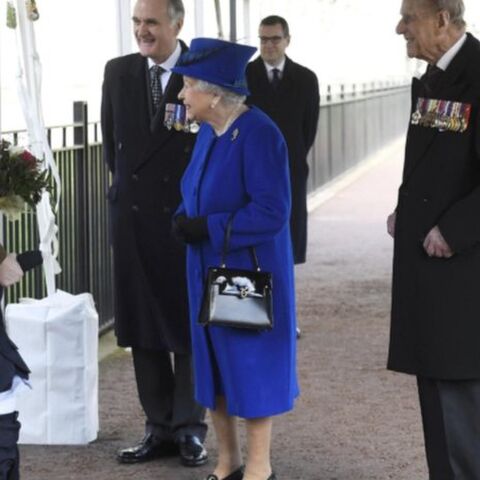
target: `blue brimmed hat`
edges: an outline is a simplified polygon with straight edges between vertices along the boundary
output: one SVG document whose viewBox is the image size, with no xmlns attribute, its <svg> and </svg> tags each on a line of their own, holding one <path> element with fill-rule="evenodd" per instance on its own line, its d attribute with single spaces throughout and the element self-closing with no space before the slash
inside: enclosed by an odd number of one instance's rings
<svg viewBox="0 0 480 480">
<path fill-rule="evenodd" d="M 196 38 L 192 40 L 189 50 L 181 56 L 177 64 L 172 70 L 175 73 L 202 80 L 217 85 L 241 95 L 250 95 L 246 83 L 245 71 L 248 61 L 257 49 L 254 47 L 212 38 Z"/>
</svg>

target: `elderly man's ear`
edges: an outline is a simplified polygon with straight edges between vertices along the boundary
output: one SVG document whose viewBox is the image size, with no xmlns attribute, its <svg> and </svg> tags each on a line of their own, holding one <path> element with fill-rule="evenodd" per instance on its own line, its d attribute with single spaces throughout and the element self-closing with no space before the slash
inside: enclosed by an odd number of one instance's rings
<svg viewBox="0 0 480 480">
<path fill-rule="evenodd" d="M 449 27 L 450 23 L 450 15 L 448 11 L 443 10 L 439 12 L 438 13 L 438 26 L 441 30 L 442 29 Z"/>
</svg>

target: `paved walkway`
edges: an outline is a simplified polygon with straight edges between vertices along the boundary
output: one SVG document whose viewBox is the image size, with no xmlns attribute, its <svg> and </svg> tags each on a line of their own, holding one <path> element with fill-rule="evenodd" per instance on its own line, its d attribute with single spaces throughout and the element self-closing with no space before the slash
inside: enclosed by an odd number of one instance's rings
<svg viewBox="0 0 480 480">
<path fill-rule="evenodd" d="M 394 205 L 396 188 L 400 178 L 402 146 L 398 143 L 377 155 L 376 164 L 345 188 L 345 182 L 322 193 L 324 198 L 334 191 L 335 195 L 320 205 L 310 216 L 309 237 L 309 262 L 297 269 L 298 311 L 303 337 L 298 344 L 299 354 L 298 365 L 302 394 L 294 411 L 276 419 L 273 447 L 273 461 L 279 480 L 423 480 L 427 478 L 423 450 L 423 443 L 414 380 L 407 376 L 386 372 L 385 367 L 388 341 L 392 242 L 385 232 L 385 218 Z M 132 466 L 117 465 L 114 458 L 115 450 L 141 438 L 143 418 L 136 396 L 131 359 L 127 352 L 118 351 L 101 362 L 100 395 L 101 430 L 98 441 L 86 447 L 53 447 L 21 446 L 23 480 L 126 480 L 132 478 L 139 480 L 160 479 L 199 480 L 211 471 L 215 456 L 213 433 L 207 442 L 212 459 L 211 464 L 195 470 L 179 467 L 176 458 Z"/>
</svg>

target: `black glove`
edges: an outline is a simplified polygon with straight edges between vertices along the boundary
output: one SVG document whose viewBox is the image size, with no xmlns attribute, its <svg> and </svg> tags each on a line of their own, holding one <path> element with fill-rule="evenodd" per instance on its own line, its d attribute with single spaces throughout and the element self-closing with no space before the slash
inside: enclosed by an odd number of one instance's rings
<svg viewBox="0 0 480 480">
<path fill-rule="evenodd" d="M 43 260 L 41 252 L 38 250 L 31 250 L 33 251 L 28 251 L 21 253 L 17 255 L 16 260 L 19 264 L 23 271 L 25 272 L 33 268 L 42 264 Z"/>
<path fill-rule="evenodd" d="M 197 217 L 189 218 L 183 215 L 179 215 L 174 219 L 172 231 L 174 235 L 186 243 L 189 244 L 200 242 L 209 238 L 207 221 L 206 217 Z"/>
</svg>

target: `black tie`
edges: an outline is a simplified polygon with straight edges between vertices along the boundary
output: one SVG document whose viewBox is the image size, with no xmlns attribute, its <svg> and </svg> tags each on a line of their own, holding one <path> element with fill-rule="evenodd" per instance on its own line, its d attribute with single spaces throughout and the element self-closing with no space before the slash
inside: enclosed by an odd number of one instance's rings
<svg viewBox="0 0 480 480">
<path fill-rule="evenodd" d="M 443 70 L 435 65 L 429 64 L 425 73 L 421 78 L 421 80 L 424 84 L 429 92 L 435 89 L 444 72 Z"/>
<path fill-rule="evenodd" d="M 280 70 L 277 68 L 273 68 L 272 71 L 272 78 L 271 82 L 273 89 L 277 89 L 278 86 L 280 82 Z"/>
<path fill-rule="evenodd" d="M 161 102 L 163 94 L 161 79 L 161 76 L 166 70 L 159 65 L 155 65 L 150 68 L 151 91 L 152 93 L 152 103 L 156 111 Z"/>
</svg>

